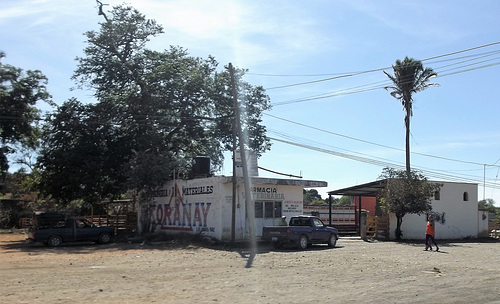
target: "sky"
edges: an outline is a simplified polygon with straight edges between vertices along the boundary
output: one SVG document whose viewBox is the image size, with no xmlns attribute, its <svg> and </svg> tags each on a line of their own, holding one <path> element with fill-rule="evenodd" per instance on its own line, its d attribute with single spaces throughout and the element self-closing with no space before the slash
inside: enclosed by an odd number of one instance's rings
<svg viewBox="0 0 500 304">
<path fill-rule="evenodd" d="M 478 199 L 493 198 L 500 207 L 500 127 L 498 123 L 500 87 L 500 1 L 492 0 L 472 1 L 440 1 L 296 0 L 221 0 L 213 1 L 191 0 L 129 0 L 128 3 L 163 26 L 165 33 L 152 39 L 146 47 L 160 51 L 172 45 L 184 47 L 193 56 L 205 58 L 214 56 L 222 68 L 229 63 L 248 70 L 244 80 L 265 88 L 274 108 L 264 113 L 263 122 L 272 141 L 272 148 L 258 160 L 260 167 L 313 180 L 328 181 L 328 187 L 317 189 L 323 198 L 327 198 L 327 192 L 377 180 L 384 167 L 405 168 L 405 135 L 403 106 L 383 88 L 391 84 L 384 71 L 391 73 L 396 60 L 406 56 L 419 60 L 439 75 L 431 81 L 440 85 L 415 94 L 411 124 L 411 166 L 431 180 L 478 183 Z M 7 56 L 1 61 L 27 70 L 40 70 L 49 78 L 48 90 L 58 105 L 75 96 L 83 102 L 95 102 L 91 91 L 76 89 L 71 77 L 76 67 L 75 57 L 82 56 L 86 45 L 84 32 L 98 29 L 103 17 L 98 15 L 96 0 L 1 0 L 0 5 L 0 48 Z M 232 166 L 229 153 L 223 168 L 218 174 L 232 175 Z M 105 12 L 123 1 L 103 0 Z M 289 178 L 260 170 L 261 177 Z M 41 104 L 41 109 L 50 110 L 49 106 Z"/>
</svg>

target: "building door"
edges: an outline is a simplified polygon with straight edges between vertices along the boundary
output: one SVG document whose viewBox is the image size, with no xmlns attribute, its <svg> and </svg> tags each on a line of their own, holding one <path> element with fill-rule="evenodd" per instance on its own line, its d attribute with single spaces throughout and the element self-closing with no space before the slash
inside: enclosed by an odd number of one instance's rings
<svg viewBox="0 0 500 304">
<path fill-rule="evenodd" d="M 255 229 L 256 236 L 262 236 L 262 228 L 265 226 L 277 226 L 281 218 L 282 214 L 282 201 L 255 201 L 255 223 L 256 231 Z"/>
</svg>

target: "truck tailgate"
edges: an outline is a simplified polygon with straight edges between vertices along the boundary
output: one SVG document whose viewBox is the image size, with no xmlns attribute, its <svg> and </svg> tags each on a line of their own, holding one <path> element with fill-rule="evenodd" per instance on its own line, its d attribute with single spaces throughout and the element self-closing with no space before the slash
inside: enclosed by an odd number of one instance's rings
<svg viewBox="0 0 500 304">
<path fill-rule="evenodd" d="M 288 237 L 288 227 L 284 226 L 265 226 L 267 227 L 263 227 L 262 238 L 262 240 L 269 241 L 279 241 L 286 240 Z"/>
</svg>

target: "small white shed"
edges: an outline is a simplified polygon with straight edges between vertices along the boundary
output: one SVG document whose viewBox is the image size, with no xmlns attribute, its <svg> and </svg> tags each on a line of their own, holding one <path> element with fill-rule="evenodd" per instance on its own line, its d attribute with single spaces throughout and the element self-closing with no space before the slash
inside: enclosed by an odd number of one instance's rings
<svg viewBox="0 0 500 304">
<path fill-rule="evenodd" d="M 429 181 L 442 184 L 442 187 L 432 200 L 432 212 L 430 213 L 434 218 L 435 221 L 436 239 L 452 239 L 477 238 L 479 234 L 478 212 L 478 185 L 473 183 L 445 182 Z M 427 214 L 422 215 L 408 214 L 403 217 L 401 229 L 403 233 L 403 239 L 424 239 L 427 220 Z M 394 214 L 390 214 L 390 239 L 395 239 L 396 219 Z"/>
<path fill-rule="evenodd" d="M 431 202 L 432 206 L 432 213 L 420 215 L 412 214 L 406 214 L 403 218 L 401 227 L 403 239 L 424 239 L 427 220 L 427 215 L 432 215 L 436 223 L 436 239 L 452 239 L 475 238 L 482 236 L 487 233 L 488 225 L 487 217 L 484 211 L 478 211 L 478 185 L 474 183 L 448 182 L 437 181 L 428 181 L 431 183 L 438 183 L 443 185 L 439 192 L 436 192 Z M 361 204 L 361 208 L 370 208 L 377 211 L 374 213 L 380 212 L 377 201 L 369 198 L 377 197 L 380 190 L 386 186 L 386 180 L 380 180 L 368 183 L 328 192 L 331 195 L 344 195 L 355 197 Z M 395 232 L 397 221 L 395 214 L 389 214 L 389 239 L 395 239 Z M 370 216 L 376 215 L 383 216 L 383 214 L 370 214 Z"/>
</svg>

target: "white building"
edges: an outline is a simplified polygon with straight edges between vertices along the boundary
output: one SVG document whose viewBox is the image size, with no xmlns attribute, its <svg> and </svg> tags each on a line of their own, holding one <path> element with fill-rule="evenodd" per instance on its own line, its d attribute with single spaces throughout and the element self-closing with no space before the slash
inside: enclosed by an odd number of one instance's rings
<svg viewBox="0 0 500 304">
<path fill-rule="evenodd" d="M 236 186 L 236 199 L 233 209 L 233 188 L 232 177 L 220 176 L 185 180 L 169 181 L 159 190 L 154 198 L 150 213 L 155 233 L 174 234 L 178 233 L 201 234 L 223 241 L 231 241 L 233 232 L 236 241 L 248 239 L 249 233 L 245 201 L 245 190 L 243 178 L 238 176 Z M 294 179 L 282 179 L 258 177 L 251 177 L 251 191 L 254 203 L 255 219 L 255 235 L 260 238 L 263 226 L 277 225 L 283 215 L 288 217 L 303 214 L 303 188 L 327 187 L 327 182 L 310 180 Z M 140 213 L 138 219 L 142 218 Z"/>
<path fill-rule="evenodd" d="M 471 183 L 447 182 L 437 182 L 443 185 L 439 192 L 435 196 L 432 201 L 432 210 L 431 214 L 435 221 L 436 239 L 452 239 L 477 238 L 480 234 L 484 223 L 480 222 L 480 216 L 478 208 L 478 185 Z M 427 215 L 406 214 L 403 218 L 401 229 L 403 233 L 403 239 L 424 239 L 427 220 Z M 396 219 L 394 214 L 390 214 L 390 239 L 395 239 Z"/>
<path fill-rule="evenodd" d="M 419 215 L 413 214 L 406 214 L 403 218 L 401 227 L 403 239 L 424 239 L 428 214 L 432 215 L 435 220 L 436 239 L 452 239 L 475 238 L 488 234 L 488 225 L 487 214 L 483 211 L 478 211 L 478 185 L 474 183 L 448 182 L 435 181 L 428 181 L 431 183 L 437 183 L 442 184 L 440 191 L 436 193 L 431 202 L 432 206 L 432 213 Z M 361 209 L 371 209 L 370 216 L 376 215 L 380 216 L 384 216 L 377 207 L 378 203 L 374 198 L 386 184 L 386 179 L 328 192 L 331 195 L 344 195 L 353 197 L 359 202 L 361 202 Z M 397 221 L 395 214 L 389 214 L 389 239 L 395 239 L 395 232 Z M 356 208 L 359 208 L 359 203 L 356 203 Z"/>
</svg>

